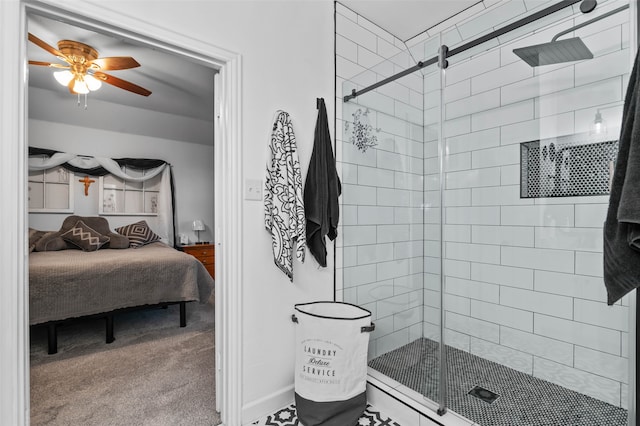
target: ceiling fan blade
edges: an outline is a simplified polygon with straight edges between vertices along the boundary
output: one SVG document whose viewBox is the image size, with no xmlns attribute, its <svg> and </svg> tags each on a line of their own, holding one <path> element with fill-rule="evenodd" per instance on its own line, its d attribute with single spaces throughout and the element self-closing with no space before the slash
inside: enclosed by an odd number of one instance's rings
<svg viewBox="0 0 640 426">
<path fill-rule="evenodd" d="M 93 73 L 93 76 L 100 80 L 104 82 L 131 92 L 144 96 L 149 96 L 152 92 L 142 87 L 127 81 L 110 75 L 105 73 L 97 71 Z"/>
<path fill-rule="evenodd" d="M 105 58 L 100 58 L 96 59 L 91 62 L 92 65 L 96 65 L 102 70 L 117 70 L 128 69 L 138 67 L 141 65 L 132 57 L 107 57 Z"/>
<path fill-rule="evenodd" d="M 53 47 L 45 42 L 34 35 L 28 32 L 28 39 L 33 43 L 55 56 L 59 57 L 59 58 L 68 62 L 65 55 L 58 50 Z"/>
<path fill-rule="evenodd" d="M 57 64 L 48 62 L 40 61 L 33 61 L 31 60 L 27 62 L 31 65 L 44 66 L 56 68 L 65 69 L 69 69 L 70 67 L 71 66 L 61 64 Z"/>
</svg>

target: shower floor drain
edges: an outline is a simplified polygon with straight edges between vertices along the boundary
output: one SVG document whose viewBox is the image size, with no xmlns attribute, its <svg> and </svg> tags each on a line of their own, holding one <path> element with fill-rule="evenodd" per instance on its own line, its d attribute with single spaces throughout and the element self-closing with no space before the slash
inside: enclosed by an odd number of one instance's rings
<svg viewBox="0 0 640 426">
<path fill-rule="evenodd" d="M 489 390 L 479 386 L 476 386 L 470 390 L 468 394 L 480 399 L 485 402 L 490 404 L 492 403 L 501 396 Z"/>
</svg>

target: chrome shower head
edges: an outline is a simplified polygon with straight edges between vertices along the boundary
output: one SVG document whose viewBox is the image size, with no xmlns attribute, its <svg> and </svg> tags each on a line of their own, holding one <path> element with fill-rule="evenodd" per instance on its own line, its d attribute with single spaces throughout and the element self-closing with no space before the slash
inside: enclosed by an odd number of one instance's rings
<svg viewBox="0 0 640 426">
<path fill-rule="evenodd" d="M 526 62 L 533 67 L 589 59 L 593 59 L 593 54 L 579 37 L 568 39 L 556 40 L 546 43 L 530 46 L 514 49 L 513 52 Z"/>
</svg>

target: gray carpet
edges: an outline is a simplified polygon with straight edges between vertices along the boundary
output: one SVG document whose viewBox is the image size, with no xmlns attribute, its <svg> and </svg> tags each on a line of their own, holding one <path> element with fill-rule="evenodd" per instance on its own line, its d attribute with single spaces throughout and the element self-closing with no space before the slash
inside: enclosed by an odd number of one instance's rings
<svg viewBox="0 0 640 426">
<path fill-rule="evenodd" d="M 447 345 L 447 407 L 482 426 L 625 426 L 627 422 L 627 411 L 621 408 L 482 358 Z M 432 340 L 422 338 L 371 360 L 369 366 L 429 398 L 437 401 L 439 371 L 438 358 L 439 344 Z M 479 386 L 500 395 L 494 402 L 488 403 L 467 393 L 475 386 Z"/>
<path fill-rule="evenodd" d="M 125 313 L 115 316 L 115 342 L 106 346 L 104 339 L 104 320 L 96 319 L 62 325 L 58 331 L 58 354 L 47 355 L 46 329 L 32 326 L 31 333 L 31 425 L 74 425 L 91 426 L 114 425 L 167 425 L 212 426 L 220 423 L 219 414 L 215 412 L 214 365 L 214 312 L 211 304 L 187 303 L 187 328 L 179 328 L 179 310 L 177 304 L 165 309 L 155 309 Z"/>
</svg>

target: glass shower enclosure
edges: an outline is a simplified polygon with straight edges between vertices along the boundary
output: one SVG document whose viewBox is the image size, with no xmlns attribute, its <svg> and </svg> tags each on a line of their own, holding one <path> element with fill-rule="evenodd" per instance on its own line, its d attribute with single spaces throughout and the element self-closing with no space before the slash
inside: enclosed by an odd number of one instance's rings
<svg viewBox="0 0 640 426">
<path fill-rule="evenodd" d="M 625 92 L 636 49 L 628 0 L 601 1 L 593 11 L 584 14 L 580 2 L 538 2 L 504 1 L 482 14 L 411 45 L 404 52 L 344 82 L 338 158 L 342 172 L 340 263 L 337 273 L 339 298 L 371 310 L 376 327 L 369 346 L 369 374 L 440 414 L 451 410 L 480 425 L 626 425 L 636 415 L 628 412 L 630 394 L 634 394 L 629 357 L 635 356 L 635 294 L 607 307 L 602 266 L 602 228 L 608 205 L 609 184 L 615 162 Z M 515 3 L 524 4 L 526 9 L 515 15 Z M 510 26 L 496 38 L 490 32 Z"/>
</svg>

